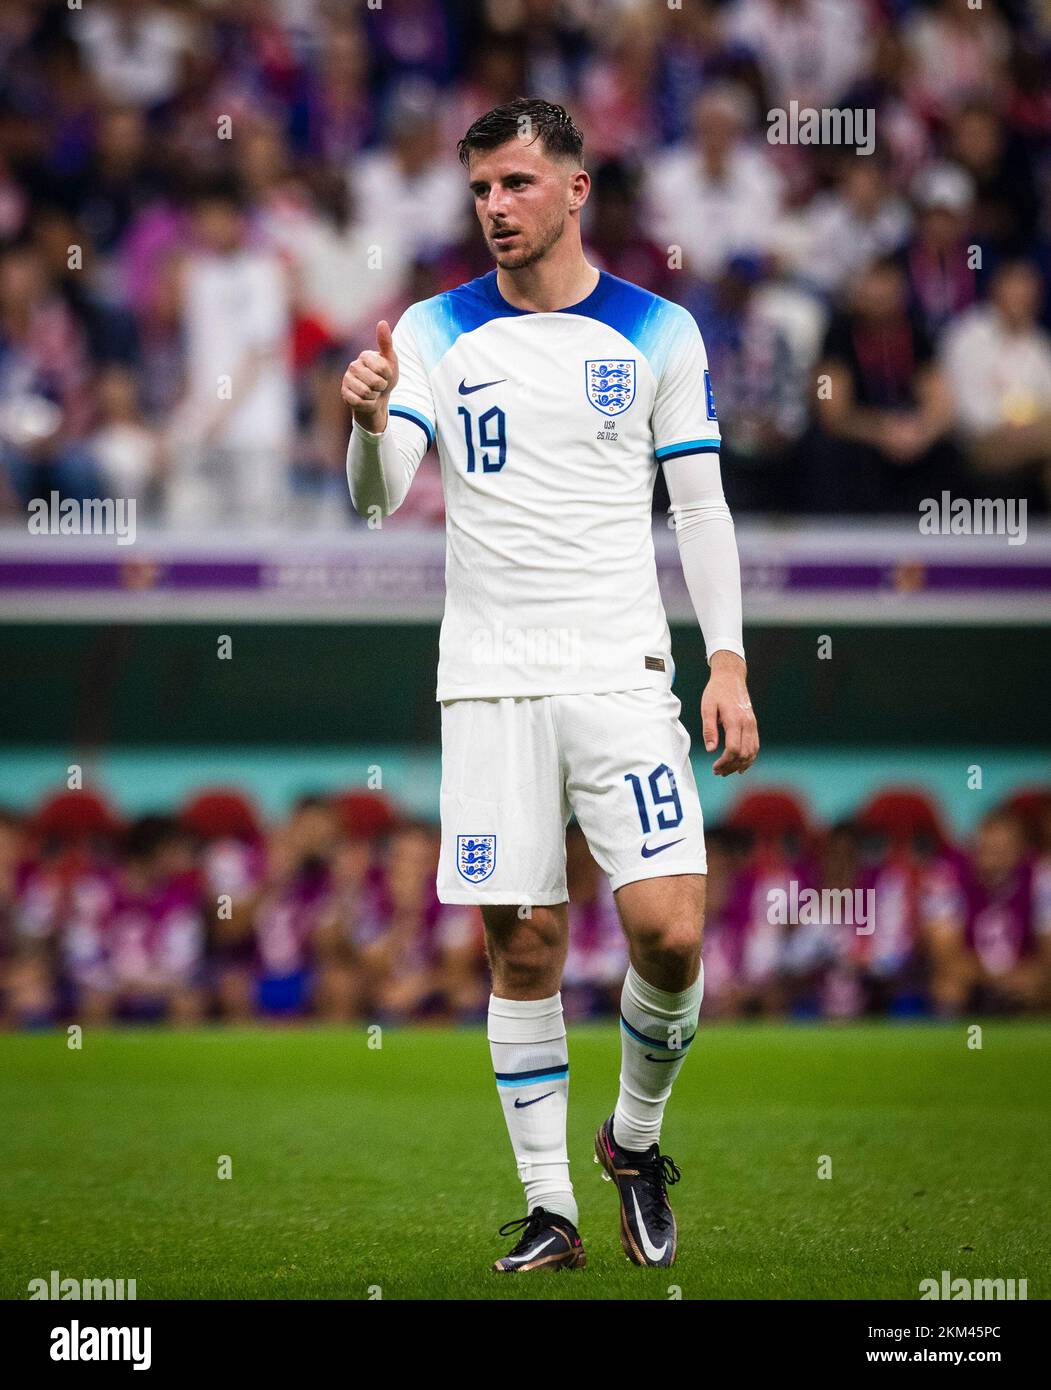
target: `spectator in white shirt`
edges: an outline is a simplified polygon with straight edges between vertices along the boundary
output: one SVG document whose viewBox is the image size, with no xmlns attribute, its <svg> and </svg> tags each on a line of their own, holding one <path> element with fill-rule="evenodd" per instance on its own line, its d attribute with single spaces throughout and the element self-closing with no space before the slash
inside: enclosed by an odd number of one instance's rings
<svg viewBox="0 0 1051 1390">
<path fill-rule="evenodd" d="M 769 249 L 781 210 L 782 182 L 767 152 L 770 146 L 749 144 L 745 136 L 752 118 L 752 101 L 746 90 L 732 83 L 714 85 L 699 97 L 692 112 L 691 141 L 656 158 L 649 168 L 645 192 L 647 231 L 661 247 L 681 246 L 686 269 L 703 279 L 713 282 L 735 254 L 761 254 Z"/>
<path fill-rule="evenodd" d="M 873 261 L 899 251 L 908 237 L 910 222 L 909 208 L 890 183 L 885 163 L 878 155 L 860 156 L 852 152 L 842 155 L 836 189 L 815 199 L 804 216 L 804 253 L 796 267 L 802 277 L 825 295 L 835 295 Z"/>
<path fill-rule="evenodd" d="M 107 497 L 136 499 L 140 521 L 152 516 L 162 469 L 162 453 L 157 433 L 147 424 L 140 409 L 135 377 L 126 367 L 114 364 L 103 370 L 95 384 L 100 419 L 98 427 L 88 440 L 88 446 L 97 463 Z"/>
<path fill-rule="evenodd" d="M 355 340 L 362 333 L 371 332 L 392 301 L 402 295 L 409 280 L 411 263 L 405 252 L 406 228 L 395 228 L 385 221 L 381 226 L 367 225 L 360 219 L 346 177 L 337 172 L 327 176 L 318 175 L 312 180 L 313 216 L 286 249 L 298 273 L 302 310 L 324 326 L 329 337 L 342 346 Z"/>
<path fill-rule="evenodd" d="M 755 53 L 770 101 L 787 109 L 791 98 L 802 106 L 821 107 L 835 103 L 869 62 L 864 10 L 857 0 L 739 0 L 729 8 L 726 21 L 727 36 Z"/>
<path fill-rule="evenodd" d="M 115 102 L 150 108 L 155 107 L 172 97 L 183 78 L 183 65 L 193 46 L 193 30 L 185 15 L 147 0 L 104 0 L 84 6 L 71 31 L 80 43 L 99 89 Z"/>
<path fill-rule="evenodd" d="M 232 519 L 271 524 L 283 518 L 287 504 L 288 467 L 294 424 L 294 401 L 290 351 L 290 291 L 285 270 L 275 254 L 248 246 L 245 220 L 237 189 L 220 183 L 197 196 L 193 218 L 198 248 L 187 257 L 179 272 L 182 325 L 186 356 L 186 394 L 169 425 L 174 457 L 168 504 L 173 521 L 226 527 Z"/>
<path fill-rule="evenodd" d="M 1009 36 L 995 5 L 976 8 L 972 0 L 936 0 L 936 5 L 914 11 L 904 31 L 905 41 L 915 58 L 915 97 L 920 108 L 929 119 L 943 118 L 964 100 L 979 97 L 993 98 L 998 94 L 1005 77 L 1005 65 L 1010 49 Z"/>
<path fill-rule="evenodd" d="M 971 466 L 982 475 L 1014 476 L 1023 485 L 1025 473 L 1036 474 L 1047 496 L 1051 496 L 1051 337 L 1038 321 L 1042 300 L 1042 283 L 1035 266 L 1024 260 L 1004 262 L 992 279 L 989 303 L 972 308 L 947 330 L 942 347 L 944 367 L 954 398 L 959 428 L 968 444 Z"/>
<path fill-rule="evenodd" d="M 457 243 L 465 233 L 470 202 L 462 169 L 439 145 L 440 126 L 433 96 L 427 88 L 405 85 L 391 109 L 385 144 L 357 158 L 351 172 L 353 194 L 360 224 L 378 229 L 384 241 L 404 248 L 410 257 L 427 256 Z"/>
</svg>

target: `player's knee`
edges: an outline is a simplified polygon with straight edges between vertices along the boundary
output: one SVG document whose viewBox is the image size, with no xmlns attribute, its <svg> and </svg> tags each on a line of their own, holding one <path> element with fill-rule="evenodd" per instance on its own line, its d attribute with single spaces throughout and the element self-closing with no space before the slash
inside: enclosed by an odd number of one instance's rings
<svg viewBox="0 0 1051 1390">
<path fill-rule="evenodd" d="M 513 995 L 542 993 L 545 991 L 551 976 L 551 965 L 538 956 L 508 954 L 493 962 L 493 978 L 502 988 L 506 987 Z"/>
<path fill-rule="evenodd" d="M 664 970 L 689 973 L 700 957 L 702 938 L 702 925 L 700 920 L 691 917 L 643 924 L 631 933 L 638 953 Z"/>
<path fill-rule="evenodd" d="M 559 963 L 557 949 L 534 934 L 519 933 L 508 941 L 490 940 L 487 945 L 492 975 L 495 983 L 515 994 L 531 994 L 538 990 L 543 993 L 557 976 Z"/>
<path fill-rule="evenodd" d="M 496 912 L 487 908 L 484 913 L 486 928 L 486 947 L 494 980 L 515 990 L 531 991 L 547 984 L 557 976 L 565 948 L 565 926 L 557 912 L 536 908 L 528 915 L 521 915 L 518 909 L 500 909 Z"/>
</svg>

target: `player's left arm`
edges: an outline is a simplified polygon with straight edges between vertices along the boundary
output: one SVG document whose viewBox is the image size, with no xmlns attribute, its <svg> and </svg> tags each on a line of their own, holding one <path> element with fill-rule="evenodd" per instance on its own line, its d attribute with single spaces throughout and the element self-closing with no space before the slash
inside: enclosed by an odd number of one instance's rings
<svg viewBox="0 0 1051 1390">
<path fill-rule="evenodd" d="M 681 562 L 687 586 L 705 640 L 710 676 L 701 701 L 702 731 L 706 751 L 716 750 L 720 725 L 724 735 L 724 750 L 712 768 L 717 776 L 745 772 L 760 751 L 757 723 L 747 688 L 747 671 L 743 642 L 740 567 L 732 518 L 723 496 L 718 455 L 711 451 L 672 460 L 664 465 Z"/>
<path fill-rule="evenodd" d="M 655 455 L 664 468 L 684 577 L 704 637 L 711 674 L 701 701 L 702 729 L 706 751 L 716 750 L 720 725 L 724 735 L 724 750 L 712 768 L 720 777 L 748 770 L 759 752 L 757 723 L 748 693 L 743 633 L 740 567 L 733 522 L 723 494 L 719 464 L 720 436 L 704 346 L 696 323 L 686 310 L 668 305 L 669 321 L 664 339 L 666 353 L 659 375 L 652 418 Z"/>
</svg>

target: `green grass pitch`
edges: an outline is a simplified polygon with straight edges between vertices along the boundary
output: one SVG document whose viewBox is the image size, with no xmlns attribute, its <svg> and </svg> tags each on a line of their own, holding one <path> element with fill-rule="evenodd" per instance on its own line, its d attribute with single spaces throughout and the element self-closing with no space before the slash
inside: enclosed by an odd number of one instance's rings
<svg viewBox="0 0 1051 1390">
<path fill-rule="evenodd" d="M 614 1102 L 620 1045 L 612 1025 L 571 1027 L 570 1152 L 589 1264 L 585 1271 L 498 1277 L 487 1266 L 511 1245 L 495 1228 L 522 1213 L 522 1201 L 481 1030 L 384 1030 L 381 1049 L 369 1048 L 366 1028 L 86 1032 L 81 1052 L 68 1049 L 64 1032 L 0 1037 L 0 1297 L 25 1299 L 34 1277 L 136 1278 L 138 1298 L 370 1298 L 486 1298 L 667 1298 L 674 1284 L 685 1298 L 915 1298 L 925 1277 L 1027 1278 L 1029 1298 L 1048 1298 L 1051 1280 L 1048 1192 L 1051 1026 L 986 1021 L 980 1051 L 967 1048 L 967 1025 L 703 1026 L 669 1104 L 663 1142 L 684 1173 L 673 1193 L 681 1252 L 673 1270 L 637 1270 L 620 1252 L 615 1194 L 592 1161 L 592 1136 Z M 231 1180 L 216 1177 L 222 1154 L 233 1160 Z M 831 1179 L 817 1177 L 822 1155 L 831 1159 Z"/>
</svg>

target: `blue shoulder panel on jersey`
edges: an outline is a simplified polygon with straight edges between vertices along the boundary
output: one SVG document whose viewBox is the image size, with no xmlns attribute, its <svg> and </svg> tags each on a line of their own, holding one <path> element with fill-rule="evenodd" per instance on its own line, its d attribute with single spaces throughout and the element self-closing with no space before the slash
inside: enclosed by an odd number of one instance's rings
<svg viewBox="0 0 1051 1390">
<path fill-rule="evenodd" d="M 505 303 L 495 290 L 495 270 L 458 287 L 411 306 L 409 321 L 427 370 L 431 372 L 459 337 L 480 327 L 494 318 L 515 315 L 522 312 Z"/>
<path fill-rule="evenodd" d="M 635 345 L 648 361 L 657 376 L 687 334 L 697 333 L 696 323 L 686 309 L 602 270 L 596 288 L 583 300 L 558 312 L 588 317 L 607 324 Z M 510 305 L 498 291 L 495 269 L 463 285 L 412 306 L 410 322 L 427 369 L 432 370 L 458 338 L 494 319 L 523 317 L 535 312 Z"/>
<path fill-rule="evenodd" d="M 634 344 L 649 362 L 654 372 L 658 376 L 686 325 L 682 316 L 686 316 L 689 325 L 695 329 L 692 318 L 684 309 L 636 285 L 605 272 L 600 272 L 600 280 L 592 294 L 579 304 L 568 308 L 564 312 L 591 317 L 608 325 Z"/>
</svg>

